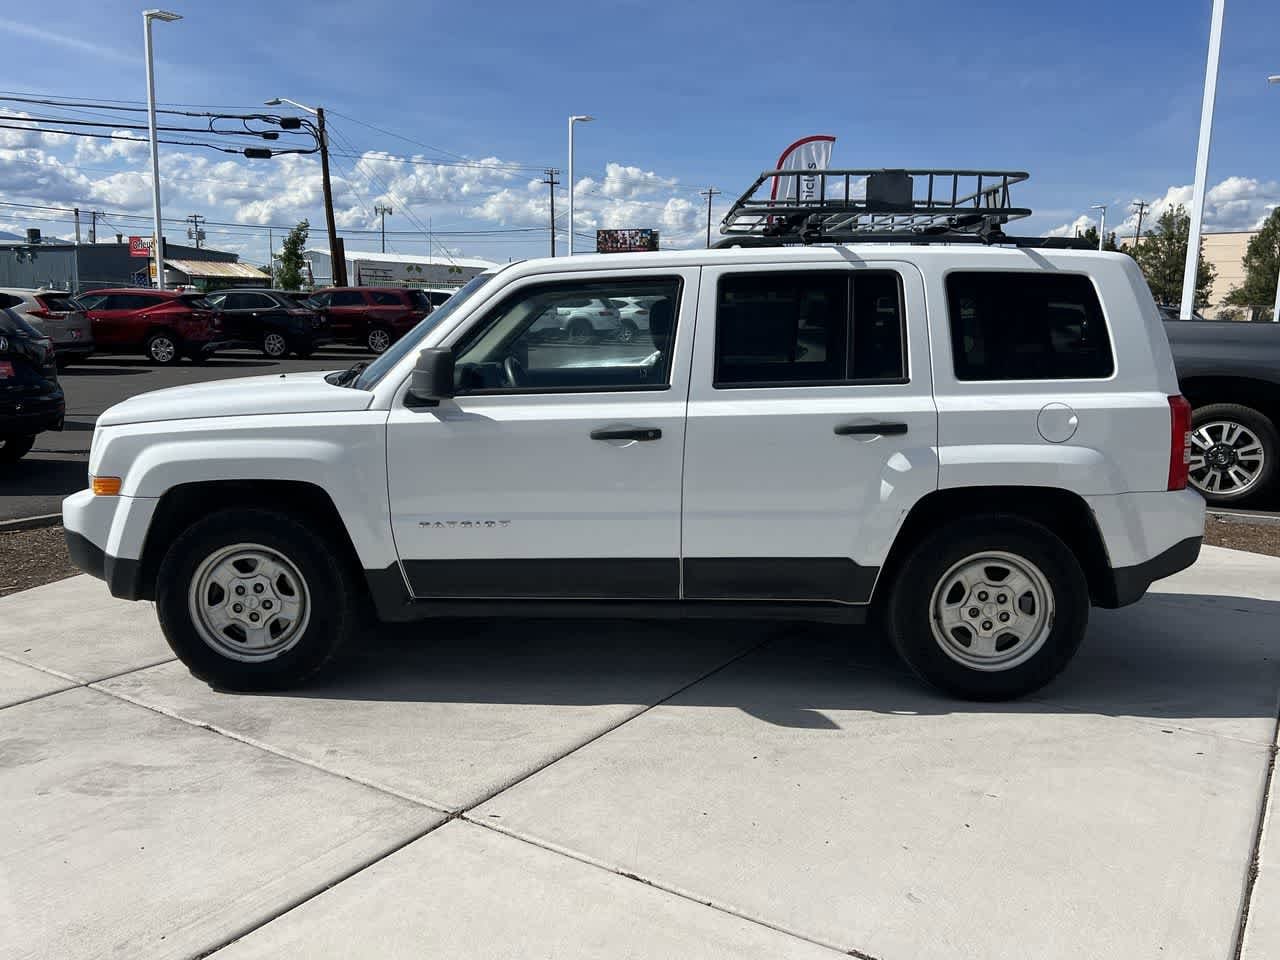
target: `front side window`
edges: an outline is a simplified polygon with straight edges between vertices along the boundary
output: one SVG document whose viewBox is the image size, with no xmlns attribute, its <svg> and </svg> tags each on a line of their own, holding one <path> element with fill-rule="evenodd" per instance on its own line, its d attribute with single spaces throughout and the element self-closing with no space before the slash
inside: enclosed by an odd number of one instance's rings
<svg viewBox="0 0 1280 960">
<path fill-rule="evenodd" d="M 950 273 L 946 278 L 954 368 L 958 381 L 1054 380 L 1107 378 L 1115 371 L 1108 331 L 1095 288 L 1087 276 L 1044 273 L 987 271 Z"/>
<path fill-rule="evenodd" d="M 905 376 L 902 296 L 899 276 L 893 271 L 782 271 L 724 276 L 720 281 L 717 297 L 715 387 L 833 385 L 901 380 Z"/>
<path fill-rule="evenodd" d="M 545 284 L 525 288 L 506 299 L 476 325 L 456 351 L 455 367 L 458 392 L 562 392 L 639 389 L 664 389 L 669 386 L 675 327 L 681 289 L 679 278 L 645 278 Z M 636 296 L 649 304 L 648 318 L 643 327 L 624 327 L 611 299 Z"/>
</svg>

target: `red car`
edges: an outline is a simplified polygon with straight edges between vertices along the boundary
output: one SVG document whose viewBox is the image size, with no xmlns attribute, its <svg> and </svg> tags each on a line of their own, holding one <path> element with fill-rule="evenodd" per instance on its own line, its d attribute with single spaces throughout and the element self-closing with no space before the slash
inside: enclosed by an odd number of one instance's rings
<svg viewBox="0 0 1280 960">
<path fill-rule="evenodd" d="M 140 288 L 98 290 L 83 294 L 77 298 L 90 322 L 94 342 L 98 352 L 121 353 L 141 352 L 157 364 L 173 364 L 184 356 L 197 360 L 208 356 L 218 347 L 221 336 L 220 324 L 210 304 L 199 294 Z"/>
<path fill-rule="evenodd" d="M 393 287 L 365 287 L 331 287 L 314 292 L 309 298 L 328 320 L 331 336 L 338 342 L 362 344 L 378 355 L 420 322 L 433 308 L 425 291 Z"/>
</svg>

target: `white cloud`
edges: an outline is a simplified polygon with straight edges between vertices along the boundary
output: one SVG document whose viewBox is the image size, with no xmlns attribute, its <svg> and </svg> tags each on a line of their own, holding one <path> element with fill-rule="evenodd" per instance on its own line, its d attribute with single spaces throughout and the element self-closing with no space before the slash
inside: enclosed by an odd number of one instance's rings
<svg viewBox="0 0 1280 960">
<path fill-rule="evenodd" d="M 1098 220 L 1086 215 L 1081 215 L 1071 222 L 1046 231 L 1046 236 L 1053 237 L 1072 237 L 1083 233 L 1091 226 L 1096 228 Z"/>
</svg>

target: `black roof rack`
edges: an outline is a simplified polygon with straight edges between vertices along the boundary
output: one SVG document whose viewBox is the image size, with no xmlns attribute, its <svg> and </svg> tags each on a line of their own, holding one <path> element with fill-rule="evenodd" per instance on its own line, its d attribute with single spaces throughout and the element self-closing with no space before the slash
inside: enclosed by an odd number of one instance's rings
<svg viewBox="0 0 1280 960">
<path fill-rule="evenodd" d="M 1008 237 L 1003 230 L 1004 223 L 1031 215 L 1031 209 L 1012 206 L 1010 187 L 1029 178 L 1026 172 L 928 169 L 822 169 L 765 171 L 731 207 L 720 226 L 723 237 L 715 247 L 859 242 L 963 242 L 1063 248 L 1089 248 L 1076 238 Z"/>
</svg>

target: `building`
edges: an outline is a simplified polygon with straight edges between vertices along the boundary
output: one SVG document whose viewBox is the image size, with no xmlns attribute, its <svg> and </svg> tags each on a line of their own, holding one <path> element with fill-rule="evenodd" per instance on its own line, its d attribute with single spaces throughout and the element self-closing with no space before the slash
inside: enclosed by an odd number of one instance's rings
<svg viewBox="0 0 1280 960">
<path fill-rule="evenodd" d="M 131 255 L 128 239 L 118 235 L 116 243 L 78 244 L 58 240 L 33 243 L 14 241 L 0 242 L 0 287 L 63 289 L 78 292 L 103 288 L 153 285 L 150 258 Z M 204 248 L 190 247 L 169 243 L 166 252 L 166 284 L 171 287 L 191 286 L 201 290 L 219 289 L 230 286 L 270 286 L 271 277 L 255 267 L 240 263 L 238 254 Z"/>
<path fill-rule="evenodd" d="M 1213 317 L 1219 311 L 1222 301 L 1232 289 L 1243 284 L 1245 277 L 1243 260 L 1250 240 L 1257 235 L 1258 231 L 1238 231 L 1240 232 L 1202 233 L 1204 259 L 1216 269 L 1216 278 L 1209 291 L 1209 306 L 1205 311 L 1206 316 Z"/>
<path fill-rule="evenodd" d="M 427 288 L 460 286 L 475 275 L 498 266 L 495 262 L 475 258 L 434 256 L 347 250 L 346 255 L 348 284 L 359 286 L 394 286 Z M 311 247 L 303 253 L 313 287 L 331 286 L 333 274 L 329 251 Z"/>
</svg>

